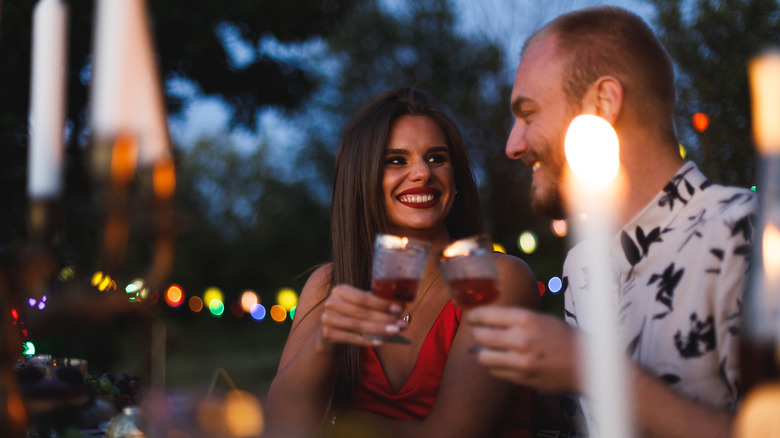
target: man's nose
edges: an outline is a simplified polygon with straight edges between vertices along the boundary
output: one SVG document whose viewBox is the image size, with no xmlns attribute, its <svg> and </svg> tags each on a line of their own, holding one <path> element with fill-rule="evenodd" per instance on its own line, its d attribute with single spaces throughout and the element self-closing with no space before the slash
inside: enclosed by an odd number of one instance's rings
<svg viewBox="0 0 780 438">
<path fill-rule="evenodd" d="M 524 134 L 526 127 L 522 121 L 516 121 L 514 124 L 507 140 L 505 151 L 506 155 L 511 159 L 520 159 L 527 150 L 527 146 L 524 138 Z"/>
</svg>

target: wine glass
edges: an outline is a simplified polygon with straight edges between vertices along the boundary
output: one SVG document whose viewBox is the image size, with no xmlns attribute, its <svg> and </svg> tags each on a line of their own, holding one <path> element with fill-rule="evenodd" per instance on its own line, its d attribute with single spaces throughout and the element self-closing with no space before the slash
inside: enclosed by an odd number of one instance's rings
<svg viewBox="0 0 780 438">
<path fill-rule="evenodd" d="M 414 300 L 419 284 L 423 277 L 431 247 L 430 243 L 416 239 L 386 234 L 378 234 L 375 239 L 373 259 L 371 289 L 373 294 L 392 301 L 407 302 Z M 381 337 L 385 341 L 409 343 L 407 339 L 399 335 L 388 337 Z"/>
<path fill-rule="evenodd" d="M 492 242 L 488 235 L 476 235 L 455 241 L 450 244 L 441 251 L 437 261 L 439 268 L 443 275 L 456 305 L 465 310 L 494 301 L 498 296 L 497 270 Z"/>
</svg>

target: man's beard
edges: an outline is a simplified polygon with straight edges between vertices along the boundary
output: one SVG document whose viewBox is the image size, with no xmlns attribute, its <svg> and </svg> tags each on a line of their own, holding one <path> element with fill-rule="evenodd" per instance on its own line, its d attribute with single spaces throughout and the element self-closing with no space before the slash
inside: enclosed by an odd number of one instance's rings
<svg viewBox="0 0 780 438">
<path fill-rule="evenodd" d="M 550 219 L 565 219 L 565 213 L 562 200 L 560 195 L 559 184 L 557 183 L 549 189 L 547 193 L 536 195 L 534 193 L 534 189 L 532 186 L 530 197 L 532 211 L 538 216 Z"/>
</svg>

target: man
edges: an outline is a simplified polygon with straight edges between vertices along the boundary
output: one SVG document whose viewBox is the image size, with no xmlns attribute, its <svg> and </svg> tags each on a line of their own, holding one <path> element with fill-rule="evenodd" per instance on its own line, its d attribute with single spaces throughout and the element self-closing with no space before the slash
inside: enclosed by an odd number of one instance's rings
<svg viewBox="0 0 780 438">
<path fill-rule="evenodd" d="M 570 121 L 578 114 L 597 114 L 611 123 L 619 136 L 623 199 L 615 206 L 619 227 L 611 247 L 617 284 L 611 294 L 617 305 L 619 330 L 628 356 L 635 431 L 641 436 L 676 437 L 727 437 L 731 427 L 732 413 L 739 398 L 738 338 L 740 302 L 748 261 L 751 219 L 758 202 L 751 191 L 712 185 L 692 163 L 685 163 L 680 157 L 673 122 L 675 95 L 672 61 L 650 29 L 638 16 L 620 8 L 600 7 L 564 14 L 546 25 L 526 42 L 512 92 L 511 109 L 516 119 L 505 149 L 510 159 L 520 159 L 532 169 L 531 205 L 536 214 L 554 218 L 566 217 L 567 196 L 563 179 L 565 162 L 563 140 Z M 588 260 L 575 245 L 564 262 L 565 323 L 554 317 L 520 309 L 478 308 L 467 317 L 482 348 L 476 358 L 496 376 L 549 393 L 587 395 L 587 383 L 582 380 L 579 339 L 588 329 L 588 321 L 578 320 L 578 308 L 588 297 Z M 577 434 L 587 436 L 581 410 L 572 411 Z"/>
</svg>

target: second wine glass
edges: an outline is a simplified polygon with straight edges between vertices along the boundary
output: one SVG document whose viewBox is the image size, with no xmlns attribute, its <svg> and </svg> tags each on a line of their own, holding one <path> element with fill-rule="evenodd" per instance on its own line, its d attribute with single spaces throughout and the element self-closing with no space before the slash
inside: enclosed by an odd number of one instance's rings
<svg viewBox="0 0 780 438">
<path fill-rule="evenodd" d="M 499 294 L 497 279 L 498 275 L 492 241 L 487 235 L 477 235 L 455 241 L 448 245 L 439 255 L 437 263 L 447 283 L 455 304 L 465 310 L 497 300 Z"/>
</svg>

